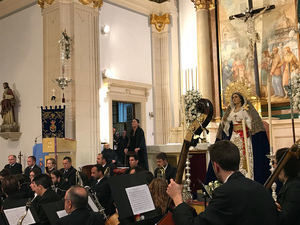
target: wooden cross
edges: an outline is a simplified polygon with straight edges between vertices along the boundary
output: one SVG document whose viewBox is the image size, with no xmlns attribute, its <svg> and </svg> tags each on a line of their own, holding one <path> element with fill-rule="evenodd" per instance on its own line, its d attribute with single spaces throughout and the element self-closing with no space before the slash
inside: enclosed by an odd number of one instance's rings
<svg viewBox="0 0 300 225">
<path fill-rule="evenodd" d="M 229 18 L 230 20 L 239 19 L 244 21 L 247 25 L 247 35 L 250 43 L 250 47 L 253 53 L 254 70 L 256 93 L 258 97 L 261 97 L 260 91 L 259 76 L 258 66 L 257 49 L 256 43 L 259 41 L 259 36 L 255 29 L 255 19 L 259 16 L 263 14 L 264 12 L 269 11 L 275 8 L 275 5 L 272 5 L 256 9 L 253 9 L 253 2 L 252 0 L 248 0 L 248 3 L 249 9 L 242 13 L 230 16 Z"/>
</svg>

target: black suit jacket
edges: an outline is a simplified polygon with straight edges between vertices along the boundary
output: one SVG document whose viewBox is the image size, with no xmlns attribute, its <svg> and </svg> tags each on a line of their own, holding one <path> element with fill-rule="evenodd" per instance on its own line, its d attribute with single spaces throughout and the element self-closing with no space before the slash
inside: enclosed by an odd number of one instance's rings
<svg viewBox="0 0 300 225">
<path fill-rule="evenodd" d="M 22 174 L 22 165 L 18 163 L 16 163 L 12 166 L 9 164 L 5 165 L 4 169 L 8 169 L 12 175 L 18 174 Z"/>
<path fill-rule="evenodd" d="M 170 183 L 170 179 L 175 179 L 176 175 L 176 173 L 177 169 L 174 167 L 172 167 L 169 163 L 165 171 L 165 178 L 168 182 L 169 183 Z M 159 168 L 156 168 L 154 172 L 154 177 L 157 178 L 157 175 Z"/>
<path fill-rule="evenodd" d="M 39 169 L 41 174 L 42 172 L 40 167 L 39 167 L 35 164 L 33 168 L 30 167 L 26 167 L 24 171 L 24 174 L 27 180 L 29 180 L 29 176 L 31 171 L 35 168 L 37 168 L 38 171 Z"/>
<path fill-rule="evenodd" d="M 77 209 L 70 214 L 66 216 L 61 218 L 57 221 L 56 225 L 103 225 L 105 224 L 103 218 L 99 213 L 95 213 L 91 212 L 86 208 L 79 208 L 81 209 Z"/>
<path fill-rule="evenodd" d="M 300 178 L 295 178 L 293 179 L 289 179 L 283 186 L 280 190 L 277 200 L 278 202 L 281 206 L 282 210 L 279 215 L 280 219 L 280 225 L 300 225 Z"/>
<path fill-rule="evenodd" d="M 63 167 L 60 171 L 62 175 L 62 177 L 65 183 L 66 182 L 69 186 L 70 188 L 71 186 L 76 184 L 76 171 L 77 171 L 72 165 L 66 172 Z"/>
<path fill-rule="evenodd" d="M 54 202 L 61 200 L 60 199 L 56 193 L 52 190 L 49 187 L 42 196 L 39 196 L 33 200 L 32 205 L 32 206 L 35 210 L 40 221 L 40 224 L 49 224 L 49 221 L 44 211 L 41 206 L 44 204 Z"/>
<path fill-rule="evenodd" d="M 227 182 L 216 189 L 213 193 L 212 199 L 205 211 L 197 216 L 193 216 L 193 210 L 187 204 L 183 203 L 174 208 L 173 215 L 176 225 L 228 225 L 273 225 L 278 223 L 278 215 L 275 203 L 270 194 L 263 186 L 256 182 L 246 178 L 238 171 L 230 176 Z"/>
<path fill-rule="evenodd" d="M 112 215 L 115 211 L 115 209 L 113 205 L 113 201 L 110 187 L 107 181 L 108 179 L 105 177 L 103 177 L 98 184 L 96 180 L 94 184 L 91 188 L 95 191 L 100 204 L 105 208 L 105 213 L 108 215 Z"/>
</svg>

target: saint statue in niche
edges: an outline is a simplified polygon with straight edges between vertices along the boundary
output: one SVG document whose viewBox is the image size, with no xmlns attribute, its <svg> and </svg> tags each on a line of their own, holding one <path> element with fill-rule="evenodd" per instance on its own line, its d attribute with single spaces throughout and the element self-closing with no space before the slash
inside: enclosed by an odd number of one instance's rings
<svg viewBox="0 0 300 225">
<path fill-rule="evenodd" d="M 1 128 L 1 132 L 16 132 L 18 131 L 18 127 L 15 118 L 14 111 L 14 107 L 16 103 L 16 100 L 12 90 L 9 86 L 7 82 L 4 82 L 3 85 L 4 91 L 1 103 L 1 115 L 3 120 L 2 123 Z"/>
</svg>

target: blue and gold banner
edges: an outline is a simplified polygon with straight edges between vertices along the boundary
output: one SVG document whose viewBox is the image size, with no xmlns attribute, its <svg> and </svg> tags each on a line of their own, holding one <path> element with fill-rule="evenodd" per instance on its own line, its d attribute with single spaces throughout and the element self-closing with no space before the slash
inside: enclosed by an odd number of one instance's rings
<svg viewBox="0 0 300 225">
<path fill-rule="evenodd" d="M 56 137 L 61 138 L 65 138 L 65 106 L 61 107 L 61 106 L 53 108 L 50 105 L 50 108 L 46 107 L 45 108 L 41 107 L 42 121 L 42 137 L 45 138 Z"/>
</svg>

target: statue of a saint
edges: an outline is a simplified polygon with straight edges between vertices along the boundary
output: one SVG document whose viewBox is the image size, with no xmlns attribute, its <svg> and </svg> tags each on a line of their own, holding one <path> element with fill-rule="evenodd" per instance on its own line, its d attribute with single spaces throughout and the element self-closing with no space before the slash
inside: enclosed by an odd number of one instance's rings
<svg viewBox="0 0 300 225">
<path fill-rule="evenodd" d="M 3 121 L 1 127 L 1 132 L 12 132 L 17 131 L 18 127 L 15 120 L 14 112 L 14 108 L 16 101 L 15 97 L 12 90 L 9 86 L 7 82 L 5 82 L 4 84 L 3 82 L 4 91 L 1 103 L 1 114 Z"/>
</svg>

